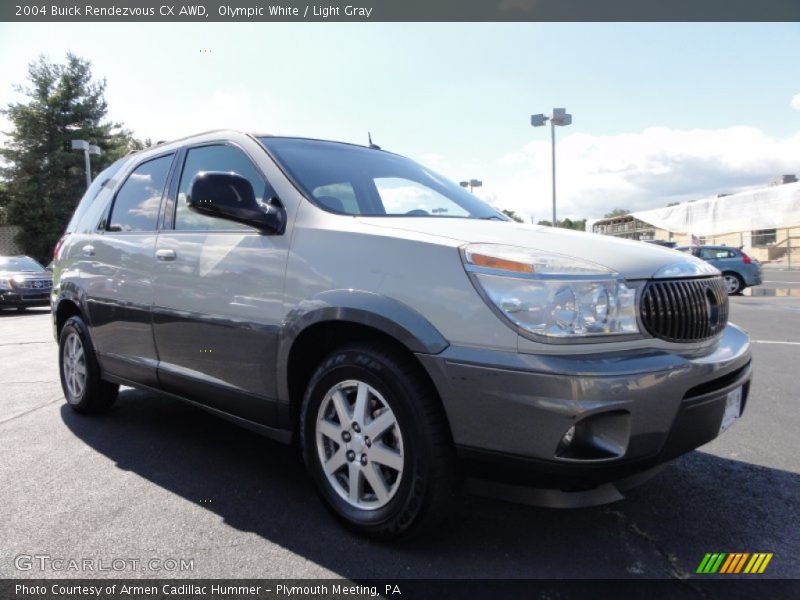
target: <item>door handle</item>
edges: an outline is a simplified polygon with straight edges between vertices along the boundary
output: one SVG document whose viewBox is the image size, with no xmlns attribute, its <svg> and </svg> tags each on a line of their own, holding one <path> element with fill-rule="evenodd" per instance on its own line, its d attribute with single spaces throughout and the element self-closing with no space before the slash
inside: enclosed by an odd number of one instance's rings
<svg viewBox="0 0 800 600">
<path fill-rule="evenodd" d="M 95 250 L 94 246 L 88 244 L 84 246 L 83 245 L 82 251 L 84 256 L 90 257 L 95 255 Z"/>
<path fill-rule="evenodd" d="M 175 260 L 176 256 L 176 252 L 171 249 L 158 249 L 156 252 L 156 259 L 164 261 L 170 261 Z"/>
</svg>

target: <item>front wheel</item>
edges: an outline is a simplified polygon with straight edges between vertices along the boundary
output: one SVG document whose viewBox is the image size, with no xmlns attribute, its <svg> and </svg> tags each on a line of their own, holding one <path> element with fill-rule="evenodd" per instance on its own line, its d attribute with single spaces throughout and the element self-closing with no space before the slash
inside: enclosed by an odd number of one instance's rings
<svg viewBox="0 0 800 600">
<path fill-rule="evenodd" d="M 72 409 L 80 413 L 97 413 L 108 409 L 116 400 L 119 386 L 100 379 L 100 370 L 87 327 L 80 317 L 74 315 L 65 322 L 59 337 L 59 363 L 62 388 L 65 398 Z"/>
<path fill-rule="evenodd" d="M 453 508 L 458 479 L 452 441 L 443 411 L 435 392 L 412 360 L 401 353 L 372 344 L 361 344 L 345 347 L 332 353 L 320 365 L 309 383 L 301 412 L 301 440 L 305 462 L 325 502 L 337 517 L 357 532 L 381 538 L 393 538 L 422 530 L 442 520 Z"/>
</svg>

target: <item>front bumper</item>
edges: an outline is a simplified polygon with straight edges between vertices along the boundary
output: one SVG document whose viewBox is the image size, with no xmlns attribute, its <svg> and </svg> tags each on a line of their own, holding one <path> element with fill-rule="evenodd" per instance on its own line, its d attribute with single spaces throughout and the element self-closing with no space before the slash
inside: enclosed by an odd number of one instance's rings
<svg viewBox="0 0 800 600">
<path fill-rule="evenodd" d="M 419 355 L 441 396 L 456 445 L 467 466 L 469 475 L 561 489 L 578 489 L 631 477 L 713 440 L 719 433 L 728 392 L 743 387 L 742 409 L 746 403 L 751 375 L 749 337 L 731 324 L 711 349 L 683 353 L 653 349 L 607 354 L 561 356 L 509 353 L 474 348 L 450 347 L 438 355 Z M 565 450 L 560 441 L 573 424 L 584 430 L 585 448 L 577 453 Z"/>
<path fill-rule="evenodd" d="M 0 308 L 11 307 L 27 307 L 50 306 L 50 289 L 43 292 L 21 294 L 17 291 L 11 290 L 0 292 Z"/>
</svg>

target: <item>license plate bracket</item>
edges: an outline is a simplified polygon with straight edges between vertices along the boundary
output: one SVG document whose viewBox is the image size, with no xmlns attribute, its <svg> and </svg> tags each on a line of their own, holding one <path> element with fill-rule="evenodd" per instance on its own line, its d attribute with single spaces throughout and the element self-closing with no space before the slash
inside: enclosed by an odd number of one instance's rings
<svg viewBox="0 0 800 600">
<path fill-rule="evenodd" d="M 741 415 L 742 409 L 743 387 L 741 386 L 731 391 L 726 395 L 725 409 L 720 427 L 719 433 L 721 433 L 728 429 Z"/>
</svg>

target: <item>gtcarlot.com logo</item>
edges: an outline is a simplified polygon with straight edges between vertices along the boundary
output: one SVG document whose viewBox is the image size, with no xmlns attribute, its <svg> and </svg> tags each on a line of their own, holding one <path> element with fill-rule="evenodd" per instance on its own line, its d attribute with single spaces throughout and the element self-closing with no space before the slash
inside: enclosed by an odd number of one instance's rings
<svg viewBox="0 0 800 600">
<path fill-rule="evenodd" d="M 698 567 L 696 573 L 701 574 L 759 574 L 764 573 L 773 556 L 773 553 L 707 553 Z"/>
<path fill-rule="evenodd" d="M 185 572 L 194 570 L 194 559 L 151 557 L 147 558 L 125 557 L 106 558 L 74 557 L 56 557 L 46 554 L 19 554 L 14 559 L 14 565 L 17 570 L 24 571 L 84 572 L 107 572 L 140 571 L 163 572 Z"/>
</svg>

